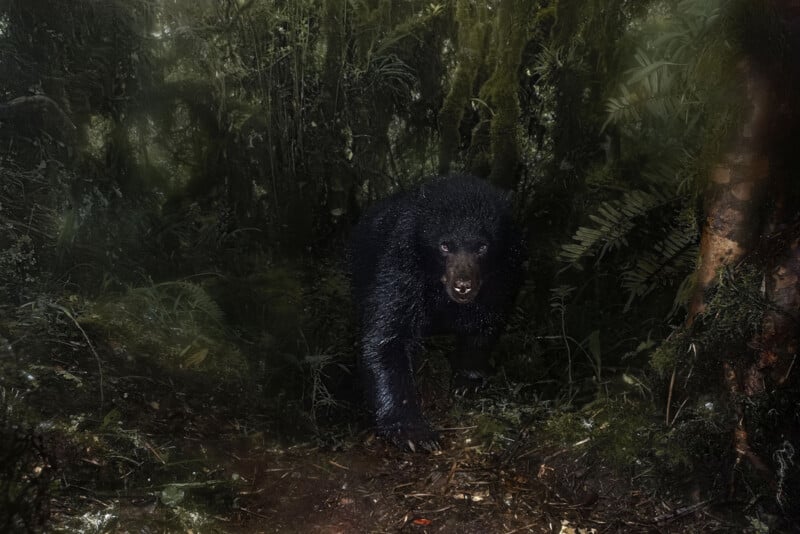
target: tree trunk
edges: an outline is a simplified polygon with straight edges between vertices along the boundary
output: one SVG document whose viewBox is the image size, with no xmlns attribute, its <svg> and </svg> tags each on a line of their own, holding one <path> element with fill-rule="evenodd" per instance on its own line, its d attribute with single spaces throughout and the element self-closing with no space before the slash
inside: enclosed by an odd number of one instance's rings
<svg viewBox="0 0 800 534">
<path fill-rule="evenodd" d="M 797 221 L 797 188 L 792 186 L 796 155 L 798 123 L 794 102 L 799 85 L 796 65 L 800 48 L 797 42 L 798 2 L 774 0 L 773 5 L 779 20 L 783 21 L 787 45 L 776 53 L 752 34 L 744 34 L 743 46 L 754 50 L 739 66 L 740 80 L 745 89 L 748 108 L 743 125 L 736 134 L 720 163 L 711 170 L 706 197 L 706 217 L 702 233 L 694 291 L 690 301 L 686 323 L 688 328 L 706 308 L 706 291 L 714 285 L 720 269 L 739 262 L 756 249 L 766 255 L 764 294 L 771 306 L 763 315 L 760 331 L 748 345 L 756 350 L 746 358 L 720 355 L 725 386 L 735 406 L 737 421 L 733 436 L 736 467 L 745 460 L 773 486 L 777 487 L 772 469 L 751 447 L 743 398 L 769 392 L 788 381 L 795 362 L 800 339 L 800 227 Z M 674 396 L 671 387 L 667 409 L 667 421 Z M 729 494 L 734 492 L 734 480 L 732 476 L 729 482 Z M 755 7 L 746 4 L 743 12 Z"/>
<path fill-rule="evenodd" d="M 718 272 L 724 267 L 740 261 L 753 247 L 760 229 L 759 213 L 769 172 L 769 160 L 766 153 L 767 145 L 766 141 L 767 131 L 766 118 L 771 101 L 766 79 L 755 71 L 750 60 L 745 60 L 740 66 L 742 84 L 746 87 L 746 96 L 749 107 L 748 115 L 720 164 L 714 167 L 710 174 L 706 195 L 705 212 L 706 216 L 701 238 L 699 262 L 696 273 L 695 287 L 691 298 L 686 322 L 690 327 L 698 314 L 705 310 L 705 293 L 714 283 Z"/>
<path fill-rule="evenodd" d="M 494 115 L 491 120 L 490 135 L 492 161 L 490 179 L 494 183 L 507 189 L 514 189 L 520 161 L 517 130 L 520 111 L 518 94 L 519 84 L 519 71 L 522 53 L 527 39 L 527 30 L 535 3 L 525 0 L 501 0 L 498 10 L 498 30 L 495 35 L 496 49 L 496 66 L 493 74 L 480 91 L 482 99 L 487 102 Z"/>
<path fill-rule="evenodd" d="M 461 138 L 459 128 L 464 115 L 464 111 L 473 95 L 475 80 L 482 61 L 489 26 L 487 22 L 487 4 L 480 2 L 475 3 L 468 0 L 458 0 L 456 10 L 456 19 L 458 23 L 458 63 L 452 80 L 450 89 L 439 113 L 439 122 L 440 144 L 438 174 L 448 174 L 452 160 L 458 150 Z"/>
</svg>

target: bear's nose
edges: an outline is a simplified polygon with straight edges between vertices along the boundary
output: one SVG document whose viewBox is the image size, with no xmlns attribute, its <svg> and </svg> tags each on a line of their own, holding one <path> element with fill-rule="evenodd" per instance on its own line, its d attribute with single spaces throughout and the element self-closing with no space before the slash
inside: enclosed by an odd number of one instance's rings
<svg viewBox="0 0 800 534">
<path fill-rule="evenodd" d="M 472 285 L 471 281 L 467 280 L 456 280 L 454 283 L 454 290 L 460 295 L 465 295 L 469 293 L 472 289 Z"/>
</svg>

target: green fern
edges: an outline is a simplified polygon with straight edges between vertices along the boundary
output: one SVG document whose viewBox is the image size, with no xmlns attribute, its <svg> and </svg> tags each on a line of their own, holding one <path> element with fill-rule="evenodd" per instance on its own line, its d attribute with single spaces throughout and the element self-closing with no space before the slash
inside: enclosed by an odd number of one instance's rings
<svg viewBox="0 0 800 534">
<path fill-rule="evenodd" d="M 674 284 L 677 280 L 685 278 L 686 274 L 692 271 L 697 255 L 697 242 L 698 234 L 695 226 L 679 225 L 675 224 L 670 230 L 666 237 L 654 245 L 651 250 L 647 252 L 637 260 L 633 268 L 622 273 L 622 286 L 629 292 L 629 297 L 625 307 L 626 312 L 634 300 L 645 296 L 658 287 Z"/>
<path fill-rule="evenodd" d="M 637 226 L 635 219 L 667 204 L 673 200 L 655 190 L 647 191 L 635 190 L 624 194 L 622 199 L 605 201 L 597 209 L 596 213 L 589 216 L 594 226 L 580 226 L 572 238 L 575 242 L 562 245 L 562 249 L 559 257 L 560 261 L 576 264 L 585 258 L 597 256 L 597 263 L 609 252 L 628 245 L 628 237 L 631 231 Z"/>
<path fill-rule="evenodd" d="M 131 289 L 126 297 L 137 312 L 141 312 L 148 318 L 156 321 L 163 325 L 188 323 L 197 324 L 212 323 L 216 326 L 222 325 L 223 313 L 216 303 L 201 286 L 190 282 L 180 281 L 173 281 L 150 286 Z"/>
<path fill-rule="evenodd" d="M 366 74 L 368 77 L 368 86 L 384 89 L 397 97 L 407 93 L 413 85 L 416 79 L 416 76 L 412 68 L 404 62 L 395 54 L 390 54 L 386 55 L 378 55 L 372 58 L 369 64 Z"/>
<path fill-rule="evenodd" d="M 619 87 L 619 93 L 607 99 L 606 108 L 608 115 L 604 128 L 610 123 L 621 124 L 635 124 L 647 117 L 664 125 L 673 124 L 677 121 L 694 128 L 703 110 L 704 99 L 702 84 L 695 83 L 698 78 L 714 76 L 714 71 L 726 63 L 720 55 L 720 50 L 726 50 L 717 43 L 721 8 L 719 0 L 684 0 L 678 4 L 672 15 L 658 25 L 666 24 L 658 39 L 646 43 L 647 52 L 642 48 L 638 49 L 633 58 L 637 66 L 629 70 L 627 79 Z"/>
<path fill-rule="evenodd" d="M 620 86 L 620 95 L 607 99 L 606 110 L 608 114 L 604 127 L 611 123 L 621 124 L 640 121 L 646 115 L 660 122 L 668 122 L 677 116 L 689 121 L 698 110 L 691 108 L 696 107 L 698 100 L 686 95 L 675 79 L 680 74 L 676 71 L 685 69 L 686 65 L 664 60 L 653 60 L 644 51 L 640 50 L 634 55 L 639 67 L 630 71 L 628 80 Z"/>
<path fill-rule="evenodd" d="M 662 11 L 652 11 L 643 22 L 637 49 L 632 58 L 632 68 L 625 72 L 617 91 L 606 100 L 606 128 L 610 123 L 621 137 L 622 165 L 609 166 L 610 174 L 635 167 L 638 181 L 634 190 L 612 200 L 605 200 L 594 207 L 589 224 L 577 229 L 570 243 L 562 246 L 560 259 L 579 268 L 586 258 L 592 257 L 596 266 L 612 251 L 617 252 L 604 268 L 619 277 L 621 287 L 627 294 L 626 311 L 636 301 L 666 286 L 684 287 L 696 260 L 697 232 L 691 206 L 691 198 L 700 192 L 693 186 L 706 171 L 696 148 L 707 143 L 709 117 L 716 102 L 713 97 L 726 94 L 720 90 L 730 68 L 729 48 L 720 29 L 721 0 L 682 0 Z M 630 183 L 627 172 L 622 183 Z M 679 289 L 677 303 L 684 292 Z"/>
</svg>

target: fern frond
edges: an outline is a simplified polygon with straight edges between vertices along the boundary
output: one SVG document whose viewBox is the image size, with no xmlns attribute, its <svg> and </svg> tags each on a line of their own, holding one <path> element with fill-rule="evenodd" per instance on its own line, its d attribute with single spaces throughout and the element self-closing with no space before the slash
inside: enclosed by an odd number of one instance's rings
<svg viewBox="0 0 800 534">
<path fill-rule="evenodd" d="M 637 260 L 633 268 L 622 273 L 622 286 L 629 292 L 629 297 L 625 307 L 626 312 L 629 308 L 634 299 L 645 296 L 658 287 L 670 285 L 685 278 L 688 273 L 692 271 L 697 256 L 698 236 L 697 231 L 693 228 L 688 228 L 684 225 L 674 225 L 666 237 L 654 245 L 651 250 Z"/>
<path fill-rule="evenodd" d="M 710 50 L 708 42 L 719 20 L 720 4 L 717 0 L 688 0 L 681 3 L 675 15 L 668 19 L 668 28 L 656 39 L 648 43 L 647 52 L 641 48 L 636 51 L 633 58 L 637 66 L 628 71 L 626 81 L 620 85 L 619 93 L 608 99 L 606 104 L 607 118 L 604 127 L 610 124 L 638 123 L 646 116 L 666 125 L 677 119 L 688 125 L 694 125 L 700 112 L 697 84 L 691 82 L 698 74 L 693 74 L 698 65 L 707 60 L 706 53 Z"/>
<path fill-rule="evenodd" d="M 589 216 L 594 226 L 580 226 L 572 238 L 574 243 L 563 244 L 559 258 L 562 262 L 575 263 L 586 257 L 592 257 L 596 255 L 598 263 L 606 253 L 628 245 L 627 237 L 631 230 L 636 227 L 635 219 L 644 215 L 670 202 L 669 198 L 656 190 L 647 191 L 635 190 L 624 194 L 622 199 L 605 201 L 600 205 L 595 213 Z"/>
<path fill-rule="evenodd" d="M 374 56 L 370 62 L 366 74 L 368 81 L 368 85 L 384 88 L 398 96 L 410 90 L 416 79 L 416 75 L 413 69 L 399 58 L 396 54 L 391 54 L 380 56 Z"/>
<path fill-rule="evenodd" d="M 126 298 L 132 306 L 131 312 L 136 314 L 141 313 L 147 318 L 163 325 L 187 322 L 194 324 L 213 323 L 218 326 L 222 324 L 223 313 L 217 304 L 201 286 L 190 282 L 180 281 L 173 281 L 146 287 L 132 288 Z"/>
</svg>

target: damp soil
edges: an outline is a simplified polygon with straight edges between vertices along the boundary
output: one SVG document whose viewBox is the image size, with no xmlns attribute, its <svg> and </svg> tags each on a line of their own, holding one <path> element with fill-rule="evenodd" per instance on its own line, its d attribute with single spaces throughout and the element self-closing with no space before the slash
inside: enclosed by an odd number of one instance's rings
<svg viewBox="0 0 800 534">
<path fill-rule="evenodd" d="M 319 532 L 323 533 L 368 532 L 546 533 L 601 532 L 742 532 L 751 527 L 743 502 L 729 502 L 692 490 L 689 484 L 671 487 L 646 470 L 610 464 L 589 440 L 557 443 L 542 436 L 543 422 L 533 400 L 522 408 L 529 415 L 512 420 L 495 417 L 497 405 L 509 404 L 502 387 L 471 397 L 453 399 L 437 374 L 420 381 L 426 409 L 444 437 L 444 450 L 433 454 L 402 452 L 373 437 L 360 408 L 349 404 L 311 422 L 307 405 L 274 397 L 234 382 L 219 384 L 195 373 L 163 370 L 114 346 L 97 344 L 96 351 L 103 366 L 102 401 L 96 357 L 83 351 L 40 351 L 34 343 L 18 345 L 4 356 L 4 392 L 16 392 L 16 404 L 5 398 L 6 408 L 14 407 L 34 447 L 17 465 L 21 481 L 48 480 L 29 496 L 40 501 L 35 509 L 45 518 L 30 529 L 54 532 Z"/>
</svg>

